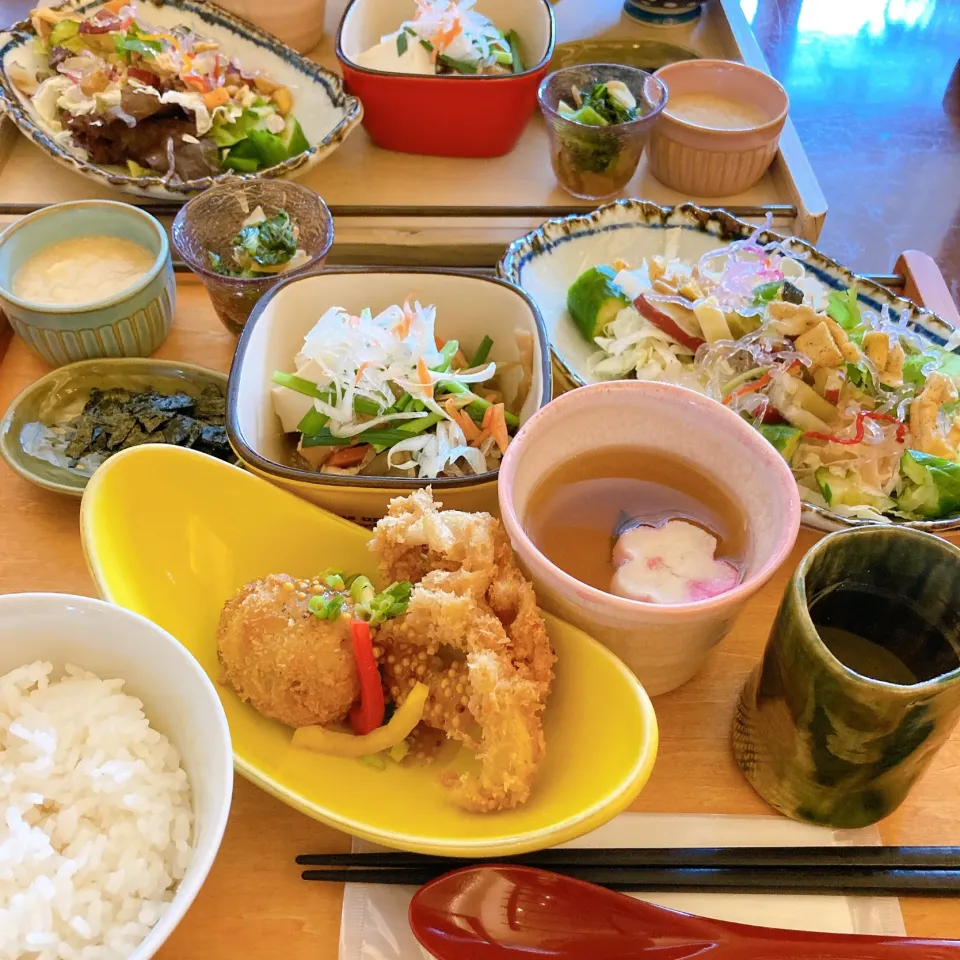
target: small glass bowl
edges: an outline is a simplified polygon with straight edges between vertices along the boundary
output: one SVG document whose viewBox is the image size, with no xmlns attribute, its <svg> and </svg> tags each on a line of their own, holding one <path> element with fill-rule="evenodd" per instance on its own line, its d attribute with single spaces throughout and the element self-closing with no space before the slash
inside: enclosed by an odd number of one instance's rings
<svg viewBox="0 0 960 960">
<path fill-rule="evenodd" d="M 190 269 L 199 276 L 205 286 L 220 320 L 231 333 L 239 336 L 257 302 L 281 280 L 311 272 L 322 265 L 333 243 L 334 235 L 333 220 L 327 205 L 314 191 L 293 182 L 277 180 L 237 180 L 224 182 L 205 191 L 183 206 L 174 220 L 172 234 L 174 245 Z M 212 270 L 209 253 L 217 254 L 228 264 L 233 262 L 232 242 L 241 229 L 243 222 L 259 205 L 268 218 L 284 209 L 299 229 L 298 244 L 309 259 L 295 269 L 255 278 L 240 278 L 224 276 Z"/>
<path fill-rule="evenodd" d="M 547 124 L 550 143 L 551 161 L 557 179 L 566 191 L 579 198 L 594 200 L 610 198 L 620 193 L 636 172 L 644 148 L 657 118 L 667 101 L 666 87 L 649 72 L 624 65 L 596 63 L 562 68 L 548 75 L 538 89 L 538 102 Z M 572 87 L 587 91 L 595 84 L 615 80 L 623 82 L 633 94 L 642 113 L 636 120 L 602 127 L 585 124 L 563 117 L 558 110 L 560 100 L 573 104 Z"/>
</svg>

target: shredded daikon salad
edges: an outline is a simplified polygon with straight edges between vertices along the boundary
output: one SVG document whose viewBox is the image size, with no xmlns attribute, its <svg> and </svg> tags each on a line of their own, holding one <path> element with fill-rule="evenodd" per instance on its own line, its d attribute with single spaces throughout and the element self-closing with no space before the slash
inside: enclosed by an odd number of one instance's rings
<svg viewBox="0 0 960 960">
<path fill-rule="evenodd" d="M 456 339 L 442 341 L 435 335 L 436 307 L 407 302 L 387 308 L 375 316 L 366 307 L 356 316 L 338 305 L 327 310 L 309 333 L 294 361 L 296 373 L 274 373 L 273 404 L 285 432 L 299 434 L 298 452 L 307 462 L 323 473 L 385 475 L 431 478 L 478 475 L 495 469 L 519 425 L 518 414 L 529 389 L 533 354 L 524 349 L 526 336 L 517 333 L 520 362 L 499 366 L 521 368 L 520 384 L 508 410 L 498 376 L 498 364 L 489 358 L 494 341 L 485 336 L 467 359 Z"/>
<path fill-rule="evenodd" d="M 600 379 L 637 378 L 673 382 L 707 394 L 751 421 L 789 461 L 805 501 L 850 518 L 878 521 L 888 518 L 936 519 L 960 514 L 960 360 L 958 335 L 941 348 L 883 305 L 879 311 L 862 307 L 855 288 L 835 291 L 805 270 L 801 255 L 790 251 L 778 241 L 760 243 L 759 232 L 703 255 L 696 264 L 654 255 L 632 265 L 623 260 L 586 270 L 568 290 L 568 310 L 582 335 L 601 349 L 589 359 L 591 372 Z"/>
<path fill-rule="evenodd" d="M 491 20 L 474 10 L 475 0 L 416 0 L 415 17 L 400 24 L 397 30 L 381 38 L 380 43 L 360 54 L 355 60 L 360 66 L 392 72 L 424 74 L 452 74 L 461 75 L 518 73 L 525 69 L 519 47 L 520 41 L 515 31 L 502 32 Z"/>
</svg>

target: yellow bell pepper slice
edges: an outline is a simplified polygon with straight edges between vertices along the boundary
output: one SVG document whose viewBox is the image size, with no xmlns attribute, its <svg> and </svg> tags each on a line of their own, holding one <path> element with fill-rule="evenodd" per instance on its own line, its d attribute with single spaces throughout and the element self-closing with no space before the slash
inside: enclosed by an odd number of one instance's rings
<svg viewBox="0 0 960 960">
<path fill-rule="evenodd" d="M 418 682 L 387 724 L 364 736 L 360 736 L 328 730 L 321 726 L 308 726 L 295 730 L 292 742 L 293 746 L 328 755 L 354 759 L 388 750 L 405 740 L 412 732 L 422 718 L 429 690 L 426 685 Z"/>
</svg>

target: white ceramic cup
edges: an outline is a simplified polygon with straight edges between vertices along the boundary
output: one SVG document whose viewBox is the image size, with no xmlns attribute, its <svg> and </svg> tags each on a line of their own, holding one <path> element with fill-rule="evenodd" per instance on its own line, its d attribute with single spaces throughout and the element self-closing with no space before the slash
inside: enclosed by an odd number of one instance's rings
<svg viewBox="0 0 960 960">
<path fill-rule="evenodd" d="M 195 658 L 169 633 L 140 615 L 97 599 L 63 594 L 26 593 L 0 596 L 0 675 L 38 660 L 51 661 L 55 678 L 67 664 L 74 664 L 104 679 L 123 678 L 125 692 L 142 700 L 145 717 L 177 747 L 190 783 L 195 818 L 193 858 L 166 911 L 141 944 L 132 953 L 129 960 L 146 960 L 154 955 L 186 913 L 207 876 L 219 849 L 231 804 L 233 781 L 232 745 L 227 720 L 216 690 Z"/>
<path fill-rule="evenodd" d="M 674 689 L 696 675 L 712 648 L 724 638 L 745 602 L 764 585 L 791 552 L 800 526 L 800 502 L 796 483 L 786 462 L 748 423 L 721 404 L 683 387 L 647 381 L 616 381 L 579 388 L 556 399 L 530 418 L 511 444 L 500 467 L 499 500 L 503 521 L 519 560 L 533 580 L 542 606 L 593 636 L 621 658 L 653 697 Z M 716 477 L 737 504 L 747 521 L 745 572 L 739 586 L 724 594 L 694 603 L 664 605 L 625 599 L 579 582 L 545 558 L 526 533 L 526 522 L 540 483 L 560 462 L 606 448 L 628 446 L 687 460 L 702 473 Z"/>
</svg>

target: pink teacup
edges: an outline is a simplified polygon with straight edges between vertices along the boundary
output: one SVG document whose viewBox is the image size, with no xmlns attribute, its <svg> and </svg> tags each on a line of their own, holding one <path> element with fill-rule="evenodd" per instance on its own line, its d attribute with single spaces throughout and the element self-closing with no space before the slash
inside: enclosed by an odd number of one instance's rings
<svg viewBox="0 0 960 960">
<path fill-rule="evenodd" d="M 543 607 L 577 626 L 606 645 L 635 673 L 651 696 L 673 690 L 697 674 L 712 648 L 724 638 L 745 602 L 765 584 L 790 553 L 800 526 L 800 502 L 795 479 L 779 453 L 744 420 L 717 402 L 685 388 L 650 381 L 617 381 L 586 386 L 560 396 L 529 419 L 506 453 L 499 472 L 499 497 L 502 519 L 521 564 L 533 580 Z M 632 446 L 686 460 L 707 476 L 715 476 L 746 518 L 745 568 L 739 586 L 710 599 L 680 604 L 658 604 L 626 599 L 586 585 L 564 572 L 539 551 L 526 532 L 527 516 L 539 483 L 561 462 L 603 448 Z"/>
</svg>

